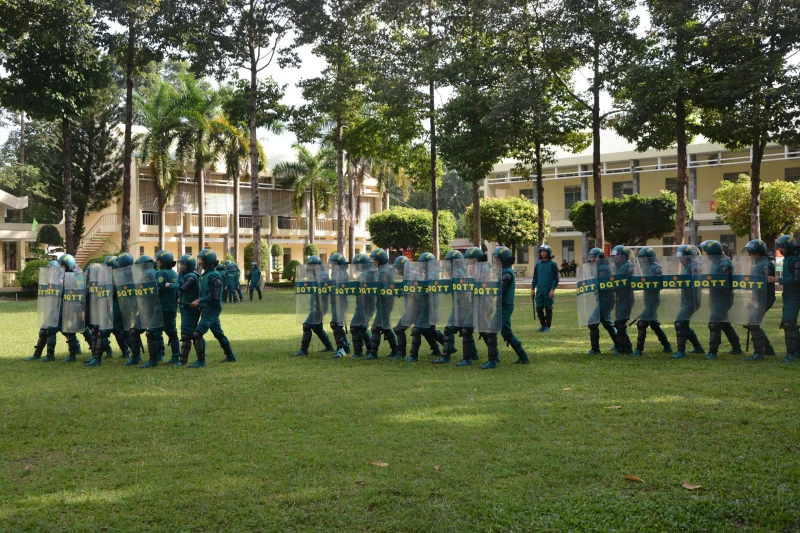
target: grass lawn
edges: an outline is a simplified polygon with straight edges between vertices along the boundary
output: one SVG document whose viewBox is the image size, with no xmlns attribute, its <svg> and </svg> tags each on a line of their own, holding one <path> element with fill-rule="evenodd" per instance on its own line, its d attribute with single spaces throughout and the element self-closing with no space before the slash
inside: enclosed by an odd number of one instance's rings
<svg viewBox="0 0 800 533">
<path fill-rule="evenodd" d="M 651 332 L 645 357 L 587 356 L 588 332 L 576 326 L 574 295 L 559 290 L 552 334 L 535 333 L 529 297 L 520 291 L 513 325 L 532 357 L 529 366 L 510 365 L 514 352 L 502 346 L 500 368 L 490 371 L 421 362 L 417 365 L 387 360 L 384 342 L 380 361 L 332 360 L 327 353 L 294 358 L 302 328 L 295 322 L 293 294 L 269 290 L 264 301 L 225 307 L 221 320 L 240 362 L 221 366 L 222 350 L 209 334 L 209 367 L 201 371 L 164 366 L 149 370 L 123 367 L 118 355 L 98 368 L 62 363 L 67 347 L 59 335 L 56 364 L 25 363 L 37 336 L 35 302 L 0 303 L 0 376 L 0 531 L 172 532 L 197 531 L 632 531 L 800 531 L 800 364 L 781 364 L 783 341 L 775 309 L 766 330 L 781 354 L 762 363 L 746 363 L 741 356 L 723 356 L 714 362 L 695 355 L 679 362 L 662 353 Z M 681 487 L 682 481 L 703 486 L 694 492 Z M 707 347 L 707 328 L 697 324 L 702 341 Z M 665 328 L 674 343 L 672 326 Z"/>
</svg>

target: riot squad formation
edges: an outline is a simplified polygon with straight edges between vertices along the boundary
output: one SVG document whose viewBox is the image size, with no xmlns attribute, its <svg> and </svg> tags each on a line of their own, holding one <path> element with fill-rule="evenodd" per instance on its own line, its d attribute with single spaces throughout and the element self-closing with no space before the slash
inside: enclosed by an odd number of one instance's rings
<svg viewBox="0 0 800 533">
<path fill-rule="evenodd" d="M 308 355 L 313 334 L 334 358 L 377 360 L 382 338 L 389 345 L 389 358 L 417 363 L 424 338 L 434 364 L 447 364 L 458 351 L 455 336 L 461 336 L 461 358 L 456 365 L 469 366 L 480 360 L 475 335 L 486 344 L 487 360 L 480 368 L 493 369 L 499 364 L 498 333 L 517 355 L 514 364 L 529 364 L 529 357 L 512 328 L 516 282 L 513 251 L 501 245 L 488 255 L 475 246 L 463 253 L 451 250 L 442 261 L 426 251 L 415 261 L 401 255 L 392 262 L 384 249 L 356 255 L 351 262 L 335 252 L 326 265 L 315 255 L 298 267 L 295 288 L 298 323 L 303 327 L 298 357 Z M 588 252 L 589 261 L 577 269 L 577 301 L 579 325 L 589 327 L 590 355 L 600 355 L 600 325 L 612 339 L 615 354 L 643 355 L 648 329 L 652 330 L 664 351 L 676 359 L 687 358 L 687 341 L 693 353 L 717 360 L 723 333 L 732 347 L 728 354 L 743 354 L 742 343 L 733 325 L 743 325 L 755 352 L 747 359 L 757 361 L 776 353 L 761 324 L 776 300 L 775 283 L 783 287 L 781 328 L 784 332 L 786 351 L 783 363 L 797 360 L 800 301 L 800 249 L 792 235 L 779 236 L 775 247 L 784 258 L 780 278 L 764 241 L 750 240 L 745 249 L 747 256 L 728 257 L 720 241 L 708 240 L 696 247 L 684 244 L 658 262 L 654 248 L 642 247 L 635 256 L 624 244 L 612 248 L 609 259 L 598 247 Z M 54 361 L 58 332 L 66 338 L 69 354 L 65 362 L 75 362 L 81 350 L 77 335 L 81 334 L 92 349 L 85 366 L 98 366 L 113 354 L 110 341 L 112 333 L 127 366 L 154 367 L 165 360 L 165 334 L 172 354 L 168 364 L 201 368 L 206 366 L 205 334 L 210 330 L 225 353 L 224 363 L 237 361 L 219 320 L 223 303 L 243 301 L 238 267 L 231 261 L 218 261 L 214 251 L 204 248 L 196 259 L 184 254 L 176 264 L 170 251 L 160 250 L 154 258 L 123 253 L 82 271 L 67 253 L 40 270 L 38 300 L 39 336 L 30 360 Z M 550 331 L 559 272 L 550 248 L 543 245 L 535 268 L 531 294 L 542 334 Z M 253 262 L 247 275 L 251 302 L 256 291 L 261 299 L 261 271 Z M 706 352 L 691 323 L 708 324 L 710 349 Z M 664 319 L 675 324 L 676 352 L 660 324 Z M 638 331 L 635 349 L 627 330 L 635 323 Z M 323 327 L 328 319 L 336 347 Z M 196 361 L 188 365 L 191 348 L 195 347 Z M 177 329 L 177 313 L 181 315 L 180 336 Z M 146 338 L 146 362 L 142 339 Z"/>
<path fill-rule="evenodd" d="M 622 245 L 614 247 L 608 259 L 602 250 L 595 248 L 589 252 L 589 262 L 578 268 L 577 299 L 579 324 L 589 328 L 591 346 L 588 355 L 600 355 L 600 325 L 606 330 L 614 344 L 613 352 L 638 356 L 643 354 L 648 328 L 654 332 L 664 351 L 676 359 L 687 358 L 687 340 L 692 346 L 691 354 L 700 354 L 711 360 L 718 358 L 723 333 L 732 347 L 728 355 L 743 354 L 742 342 L 733 325 L 743 325 L 747 331 L 747 345 L 753 343 L 753 353 L 747 360 L 760 361 L 776 352 L 762 326 L 765 317 L 776 301 L 776 282 L 783 287 L 781 328 L 784 332 L 786 352 L 783 362 L 795 362 L 798 356 L 798 313 L 800 309 L 800 250 L 794 237 L 785 234 L 777 239 L 775 248 L 784 257 L 781 276 L 777 277 L 775 267 L 766 244 L 760 240 L 751 240 L 745 248 L 746 256 L 728 257 L 720 241 L 706 240 L 697 247 L 686 245 L 678 246 L 674 255 L 666 256 L 659 262 L 653 247 L 643 247 L 633 258 L 630 249 Z M 691 322 L 707 324 L 709 332 L 709 347 L 706 353 Z M 660 324 L 663 319 L 675 324 L 677 346 L 675 353 Z M 635 323 L 639 331 L 635 349 L 626 329 Z"/>
</svg>

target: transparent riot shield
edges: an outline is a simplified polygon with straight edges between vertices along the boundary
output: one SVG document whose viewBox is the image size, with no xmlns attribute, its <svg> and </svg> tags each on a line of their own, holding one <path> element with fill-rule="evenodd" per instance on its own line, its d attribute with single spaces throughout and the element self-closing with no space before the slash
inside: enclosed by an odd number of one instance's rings
<svg viewBox="0 0 800 533">
<path fill-rule="evenodd" d="M 330 282 L 333 286 L 333 291 L 330 297 L 331 317 L 331 322 L 337 325 L 342 326 L 349 324 L 355 304 L 357 285 L 355 281 L 350 279 L 350 270 L 348 265 L 340 265 L 335 263 L 330 265 Z"/>
<path fill-rule="evenodd" d="M 452 261 L 448 260 L 442 260 L 438 261 L 430 261 L 426 263 L 427 267 L 426 278 L 428 282 L 428 317 L 429 325 L 433 327 L 440 326 L 452 325 L 454 321 L 453 311 L 452 270 Z"/>
<path fill-rule="evenodd" d="M 378 293 L 376 296 L 376 311 L 373 326 L 385 329 L 392 329 L 396 323 L 397 318 L 394 306 L 401 307 L 401 302 L 397 301 L 400 294 L 402 293 L 403 282 L 397 283 L 394 264 L 389 263 L 379 266 L 377 273 L 378 281 Z"/>
<path fill-rule="evenodd" d="M 122 318 L 122 326 L 126 331 L 132 329 L 136 323 L 138 318 L 138 308 L 134 283 L 133 278 L 132 266 L 128 266 L 113 270 L 114 289 L 120 309 L 120 313 Z"/>
<path fill-rule="evenodd" d="M 694 278 L 702 272 L 702 262 L 698 256 L 685 255 L 683 256 L 664 256 L 661 261 L 662 273 L 662 289 L 660 295 L 660 303 L 659 314 L 661 321 L 672 323 L 677 322 L 690 322 L 702 305 L 702 294 L 694 288 Z"/>
<path fill-rule="evenodd" d="M 295 290 L 296 296 L 296 320 L 298 324 L 306 324 L 314 325 L 322 323 L 322 316 L 318 291 L 319 289 L 317 282 L 317 270 L 321 265 L 297 265 L 296 270 Z"/>
<path fill-rule="evenodd" d="M 426 263 L 418 262 L 408 262 L 404 274 L 405 279 L 404 290 L 405 305 L 403 314 L 400 320 L 400 325 L 404 327 L 410 327 L 416 325 L 422 325 L 420 321 L 424 318 L 425 322 L 424 328 L 428 326 L 426 316 L 428 291 L 427 290 L 427 268 Z"/>
<path fill-rule="evenodd" d="M 76 333 L 83 332 L 86 327 L 85 317 L 86 307 L 86 288 L 85 273 L 67 272 L 64 276 L 64 281 L 62 311 L 62 323 L 61 330 L 65 333 Z"/>
<path fill-rule="evenodd" d="M 590 317 L 589 324 L 595 324 L 603 322 L 613 322 L 614 319 L 613 314 L 616 302 L 615 284 L 613 278 L 614 276 L 611 263 L 609 259 L 603 258 L 595 261 L 596 274 L 598 294 L 597 293 L 598 304 L 592 317 Z"/>
<path fill-rule="evenodd" d="M 459 328 L 473 328 L 472 307 L 477 263 L 475 259 L 454 259 L 452 267 L 451 274 L 453 285 L 453 313 L 454 325 Z M 448 321 L 447 325 L 451 325 Z"/>
<path fill-rule="evenodd" d="M 139 324 L 142 329 L 149 329 L 162 328 L 164 323 L 157 286 L 157 272 L 153 263 L 133 264 L 132 269 L 136 301 L 139 317 Z"/>
<path fill-rule="evenodd" d="M 576 273 L 577 282 L 576 286 L 578 315 L 578 325 L 583 327 L 599 323 L 600 317 L 598 306 L 598 284 L 596 263 L 589 262 L 578 266 Z"/>
<path fill-rule="evenodd" d="M 98 264 L 91 264 L 89 272 L 88 294 L 89 296 L 89 325 L 96 327 L 101 330 L 109 330 L 113 329 L 113 276 L 111 267 Z"/>
<path fill-rule="evenodd" d="M 734 272 L 732 263 L 729 257 L 724 255 L 716 256 L 707 256 L 697 257 L 698 273 L 693 276 L 693 288 L 700 295 L 700 299 L 703 303 L 693 316 L 694 321 L 704 323 L 720 323 L 731 322 L 731 310 L 734 305 L 735 297 L 732 285 Z"/>
<path fill-rule="evenodd" d="M 634 264 L 629 260 L 625 260 L 624 256 L 611 257 L 611 263 L 612 275 L 609 281 L 613 284 L 613 288 L 615 299 L 615 306 L 613 316 L 614 321 L 629 321 L 633 319 L 638 319 L 642 311 L 642 302 L 641 297 L 637 299 L 632 286 L 632 279 L 634 272 Z"/>
<path fill-rule="evenodd" d="M 646 321 L 659 321 L 659 310 L 661 303 L 661 294 L 663 270 L 660 262 L 654 257 L 636 257 L 634 260 L 634 272 L 631 281 L 632 288 L 634 291 L 637 302 L 640 302 L 639 308 L 638 319 Z"/>
<path fill-rule="evenodd" d="M 502 306 L 501 267 L 498 262 L 486 262 L 478 264 L 473 292 L 473 319 L 476 331 L 480 333 L 498 333 L 502 327 Z"/>
<path fill-rule="evenodd" d="M 758 261 L 748 256 L 735 256 L 732 260 L 734 271 L 732 278 L 733 302 L 730 314 L 732 324 L 751 325 L 762 325 L 767 310 L 768 282 L 767 277 L 774 274 L 775 270 L 770 259 L 765 257 Z"/>
<path fill-rule="evenodd" d="M 61 311 L 63 291 L 63 272 L 60 267 L 43 267 L 39 269 L 39 277 L 37 307 L 38 323 L 40 327 L 54 328 L 58 327 Z"/>
<path fill-rule="evenodd" d="M 351 325 L 358 326 L 370 327 L 375 313 L 377 296 L 379 290 L 379 286 L 377 268 L 374 263 L 367 263 L 365 264 L 355 264 L 351 265 L 351 276 L 355 281 L 356 294 L 355 297 L 355 308 Z"/>
</svg>

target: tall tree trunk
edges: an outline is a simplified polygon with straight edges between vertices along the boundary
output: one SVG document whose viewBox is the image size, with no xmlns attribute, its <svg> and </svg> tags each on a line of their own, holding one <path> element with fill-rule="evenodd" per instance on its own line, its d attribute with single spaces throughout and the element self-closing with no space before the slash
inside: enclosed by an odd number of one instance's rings
<svg viewBox="0 0 800 533">
<path fill-rule="evenodd" d="M 348 238 L 348 257 L 352 260 L 355 254 L 355 199 L 354 182 L 354 178 L 351 173 L 348 177 L 348 186 L 350 193 L 348 196 L 348 209 L 349 213 L 348 226 L 349 233 Z"/>
<path fill-rule="evenodd" d="M 75 255 L 73 217 L 74 215 L 73 210 L 71 184 L 70 126 L 69 119 L 65 116 L 62 120 L 62 155 L 63 173 L 62 177 L 64 210 L 66 245 L 66 253 Z"/>
<path fill-rule="evenodd" d="M 314 194 L 314 188 L 311 184 L 309 195 L 309 211 L 308 215 L 309 227 L 308 231 L 309 239 L 309 243 L 313 244 L 315 240 L 315 231 L 316 215 L 315 210 L 316 210 Z"/>
<path fill-rule="evenodd" d="M 536 178 L 538 222 L 537 235 L 537 240 L 538 246 L 544 245 L 545 229 L 545 219 L 544 196 L 543 176 L 542 147 L 541 141 L 537 139 L 535 144 L 536 156 Z M 534 261 L 538 260 L 538 256 Z"/>
<path fill-rule="evenodd" d="M 761 166 L 766 145 L 766 141 L 760 141 L 753 144 L 752 150 L 751 173 L 751 234 L 750 239 L 761 239 L 760 216 L 760 188 L 761 180 L 760 176 Z"/>
<path fill-rule="evenodd" d="M 473 245 L 482 249 L 481 221 L 480 210 L 480 185 L 478 181 L 474 181 L 472 188 L 473 222 L 472 229 Z"/>
<path fill-rule="evenodd" d="M 250 176 L 251 210 L 253 233 L 253 260 L 260 266 L 262 257 L 261 240 L 260 195 L 259 184 L 259 154 L 257 140 L 257 62 L 254 35 L 255 30 L 254 23 L 251 17 L 250 22 L 250 42 L 249 46 L 250 56 L 250 91 L 249 114 Z M 253 10 L 251 0 L 251 15 Z"/>
<path fill-rule="evenodd" d="M 123 158 L 123 167 L 124 171 L 123 178 L 122 205 L 121 236 L 121 251 L 128 252 L 130 245 L 131 219 L 132 155 L 133 90 L 134 63 L 135 59 L 135 35 L 133 17 L 128 19 L 128 39 L 126 55 L 126 90 L 125 113 L 125 124 Z"/>
<path fill-rule="evenodd" d="M 202 162 L 196 162 L 196 180 L 199 189 L 198 200 L 198 234 L 199 250 L 203 250 L 205 248 L 204 244 L 205 240 L 205 223 L 204 219 L 205 213 L 205 204 L 204 170 Z"/>
<path fill-rule="evenodd" d="M 86 144 L 86 160 L 83 169 L 80 182 L 81 190 L 77 200 L 73 204 L 76 212 L 74 228 L 74 238 L 76 251 L 80 246 L 81 240 L 84 230 L 85 217 L 92 190 L 92 175 L 94 160 L 94 152 L 92 148 L 97 132 L 92 124 L 88 129 Z"/>
<path fill-rule="evenodd" d="M 336 117 L 336 136 L 335 140 L 336 148 L 337 201 L 337 218 L 338 222 L 337 231 L 337 253 L 343 253 L 345 244 L 345 202 L 344 193 L 345 189 L 344 176 L 343 121 L 341 117 Z M 350 216 L 350 240 L 352 240 L 352 234 L 353 230 L 352 221 L 353 217 L 352 204 L 352 196 L 353 192 L 351 189 L 350 199 L 348 200 Z M 353 249 L 352 246 L 348 246 L 348 257 L 352 260 Z M 337 71 L 340 66 L 337 65 Z"/>
<path fill-rule="evenodd" d="M 685 97 L 682 91 L 678 93 L 676 101 L 676 125 L 677 129 L 676 133 L 677 147 L 678 170 L 677 183 L 677 201 L 675 233 L 674 245 L 684 244 L 686 219 L 687 188 L 688 184 L 688 169 L 686 119 Z"/>
<path fill-rule="evenodd" d="M 437 175 L 437 156 L 436 145 L 437 141 L 436 134 L 435 103 L 434 95 L 435 88 L 432 80 L 429 85 L 429 102 L 430 124 L 431 152 L 431 200 L 432 222 L 432 253 L 438 260 L 440 247 L 439 242 L 439 225 Z"/>
<path fill-rule="evenodd" d="M 25 166 L 25 113 L 24 111 L 20 113 L 20 138 L 19 161 L 21 167 Z M 19 195 L 21 197 L 25 196 L 24 167 L 21 172 L 20 172 Z M 18 222 L 23 224 L 24 218 L 24 208 L 18 211 Z"/>
<path fill-rule="evenodd" d="M 234 223 L 233 227 L 234 233 L 234 261 L 237 265 L 241 265 L 239 253 L 240 239 L 240 166 L 238 160 L 234 169 L 234 207 L 233 211 Z"/>
<path fill-rule="evenodd" d="M 159 209 L 159 249 L 161 250 L 165 249 L 166 239 L 165 233 L 166 219 L 166 204 L 164 191 L 159 186 L 157 189 L 157 198 Z"/>
<path fill-rule="evenodd" d="M 595 47 L 594 65 L 593 96 L 592 119 L 593 149 L 592 176 L 593 174 L 593 194 L 595 207 L 596 245 L 598 248 L 603 249 L 605 240 L 604 231 L 602 202 L 603 198 L 602 194 L 600 150 L 600 110 L 599 49 Z"/>
</svg>

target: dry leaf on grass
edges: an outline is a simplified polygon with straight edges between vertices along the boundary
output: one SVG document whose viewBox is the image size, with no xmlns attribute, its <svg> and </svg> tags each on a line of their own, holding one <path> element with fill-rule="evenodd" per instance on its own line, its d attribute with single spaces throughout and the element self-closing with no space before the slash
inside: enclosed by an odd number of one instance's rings
<svg viewBox="0 0 800 533">
<path fill-rule="evenodd" d="M 702 486 L 689 483 L 685 481 L 681 483 L 682 487 L 683 487 L 688 490 L 691 491 L 697 490 L 702 488 Z"/>
<path fill-rule="evenodd" d="M 623 407 L 619 405 L 614 405 L 616 406 L 611 406 L 605 407 L 608 409 L 620 409 Z"/>
<path fill-rule="evenodd" d="M 389 464 L 385 462 L 375 461 L 370 461 L 370 464 L 375 466 L 384 467 L 388 467 L 389 465 Z"/>
<path fill-rule="evenodd" d="M 624 479 L 630 481 L 639 482 L 643 483 L 644 482 L 640 477 L 632 475 L 626 475 L 625 474 Z"/>
<path fill-rule="evenodd" d="M 436 471 L 440 471 L 441 467 L 441 465 L 435 465 L 434 468 Z"/>
<path fill-rule="evenodd" d="M 562 388 L 562 391 L 569 391 L 572 389 L 569 387 L 564 387 L 566 388 Z"/>
</svg>

